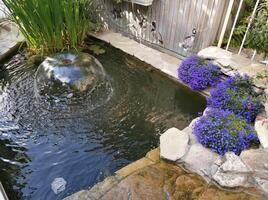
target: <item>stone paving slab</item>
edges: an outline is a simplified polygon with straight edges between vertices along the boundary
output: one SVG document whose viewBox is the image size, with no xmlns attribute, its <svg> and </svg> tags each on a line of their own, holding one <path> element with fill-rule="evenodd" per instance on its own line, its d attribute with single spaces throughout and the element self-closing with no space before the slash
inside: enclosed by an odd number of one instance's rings
<svg viewBox="0 0 268 200">
<path fill-rule="evenodd" d="M 118 176 L 123 178 L 144 167 L 154 164 L 154 162 L 153 161 L 146 158 L 143 158 L 139 160 L 135 162 L 134 162 L 127 166 L 117 171 L 116 173 Z"/>
<path fill-rule="evenodd" d="M 198 56 L 199 56 L 206 59 L 211 59 L 221 67 L 223 73 L 227 75 L 232 75 L 236 73 L 245 74 L 249 75 L 253 79 L 255 86 L 265 89 L 266 88 L 268 88 L 268 66 L 263 64 L 252 61 L 249 59 L 237 54 L 234 54 L 230 52 L 223 49 L 216 47 L 212 46 L 201 50 L 198 54 Z M 262 76 L 264 77 L 259 77 Z"/>
<path fill-rule="evenodd" d="M 102 182 L 96 185 L 92 189 L 83 190 L 64 199 L 67 200 L 139 200 L 187 200 L 185 199 L 194 200 L 259 200 L 264 199 L 260 196 L 254 196 L 246 193 L 241 189 L 233 191 L 227 191 L 220 189 L 211 183 L 207 183 L 201 176 L 191 173 L 174 164 L 159 159 L 159 148 L 151 151 L 146 156 L 156 161 L 152 163 L 154 164 L 138 167 L 135 172 L 129 170 L 129 174 L 120 180 L 116 177 L 109 177 Z M 135 162 L 139 164 L 143 162 Z M 247 192 L 251 192 L 249 188 Z"/>
</svg>

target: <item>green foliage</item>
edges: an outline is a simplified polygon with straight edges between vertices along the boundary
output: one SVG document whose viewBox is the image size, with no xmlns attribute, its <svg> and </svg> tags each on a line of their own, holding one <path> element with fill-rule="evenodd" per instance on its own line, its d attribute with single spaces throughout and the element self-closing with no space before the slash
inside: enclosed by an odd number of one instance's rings
<svg viewBox="0 0 268 200">
<path fill-rule="evenodd" d="M 29 48 L 35 52 L 40 52 L 49 53 L 72 49 L 77 49 L 82 46 L 87 32 L 94 25 L 89 21 L 90 16 L 87 16 L 86 8 L 90 7 L 93 1 L 89 0 L 15 0 L 2 0 L 10 12 L 12 20 L 17 24 L 22 34 L 23 34 L 27 41 Z"/>
<path fill-rule="evenodd" d="M 245 47 L 248 48 L 256 49 L 258 52 L 268 54 L 268 25 L 267 21 L 268 17 L 268 0 L 262 0 L 259 6 L 255 17 L 253 23 L 249 32 L 245 43 Z M 256 2 L 255 0 L 246 0 L 245 3 L 245 9 L 242 13 L 238 21 L 238 25 L 234 31 L 233 37 L 231 42 L 231 46 L 235 47 L 239 47 L 240 46 L 246 31 L 254 6 Z M 226 37 L 225 42 L 227 42 L 228 38 L 227 39 Z"/>
<path fill-rule="evenodd" d="M 263 0 L 260 5 L 256 16 L 252 27 L 250 31 L 249 37 L 248 40 L 247 45 L 254 49 L 258 50 L 259 52 L 263 52 L 266 54 L 268 54 L 268 0 Z"/>
</svg>

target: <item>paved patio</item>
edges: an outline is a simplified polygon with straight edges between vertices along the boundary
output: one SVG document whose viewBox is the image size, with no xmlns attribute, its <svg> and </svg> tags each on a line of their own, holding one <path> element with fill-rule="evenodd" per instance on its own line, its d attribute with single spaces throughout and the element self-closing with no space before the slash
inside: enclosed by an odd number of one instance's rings
<svg viewBox="0 0 268 200">
<path fill-rule="evenodd" d="M 116 172 L 116 175 L 111 177 L 106 178 L 103 182 L 99 183 L 93 187 L 79 192 L 65 199 L 66 200 L 258 200 L 262 199 L 254 189 L 248 188 L 247 189 L 241 188 L 231 191 L 227 191 L 220 189 L 212 183 L 205 182 L 205 181 L 202 177 L 184 170 L 180 167 L 161 160 L 159 154 L 159 149 L 155 149 L 150 152 L 143 158 Z"/>
</svg>

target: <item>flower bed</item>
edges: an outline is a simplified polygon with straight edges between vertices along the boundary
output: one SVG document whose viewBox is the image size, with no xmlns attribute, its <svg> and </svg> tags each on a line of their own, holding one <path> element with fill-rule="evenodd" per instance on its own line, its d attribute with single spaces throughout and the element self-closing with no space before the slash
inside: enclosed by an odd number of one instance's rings
<svg viewBox="0 0 268 200">
<path fill-rule="evenodd" d="M 253 126 L 249 125 L 246 120 L 241 117 L 234 114 L 230 111 L 226 111 L 218 109 L 210 109 L 194 124 L 193 129 L 193 133 L 197 138 L 198 142 L 208 148 L 212 149 L 212 151 L 216 152 L 221 155 L 224 155 L 226 152 L 231 151 L 238 155 L 242 152 L 240 151 L 247 149 L 253 145 L 258 145 L 259 141 L 255 130 Z"/>
<path fill-rule="evenodd" d="M 263 107 L 263 106 L 252 86 L 252 82 L 248 76 L 235 75 L 235 76 L 227 78 L 225 81 L 217 85 L 217 87 L 211 91 L 211 97 L 207 98 L 207 103 L 209 107 L 217 108 L 231 111 L 235 114 L 244 118 L 250 123 L 254 121 L 256 117 Z"/>
<path fill-rule="evenodd" d="M 192 57 L 187 58 L 183 61 L 178 69 L 178 76 L 182 81 L 188 85 L 194 90 L 202 90 L 207 88 L 210 86 L 215 86 L 220 82 L 220 78 L 221 72 L 219 67 L 204 59 L 200 58 L 196 56 L 192 56 Z"/>
</svg>

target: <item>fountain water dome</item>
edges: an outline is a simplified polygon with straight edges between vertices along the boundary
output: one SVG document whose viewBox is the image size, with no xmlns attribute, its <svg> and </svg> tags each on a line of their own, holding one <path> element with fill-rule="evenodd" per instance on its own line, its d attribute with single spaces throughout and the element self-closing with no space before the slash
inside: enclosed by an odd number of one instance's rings
<svg viewBox="0 0 268 200">
<path fill-rule="evenodd" d="M 108 100 L 112 93 L 112 87 L 108 77 L 103 67 L 99 61 L 91 55 L 84 53 L 75 54 L 69 53 L 62 53 L 57 55 L 54 57 L 49 57 L 45 59 L 43 63 L 39 66 L 35 76 L 35 93 L 37 98 L 40 99 L 45 98 L 61 100 L 66 100 L 66 97 L 79 96 L 83 95 L 88 97 L 89 103 L 99 104 Z"/>
</svg>

